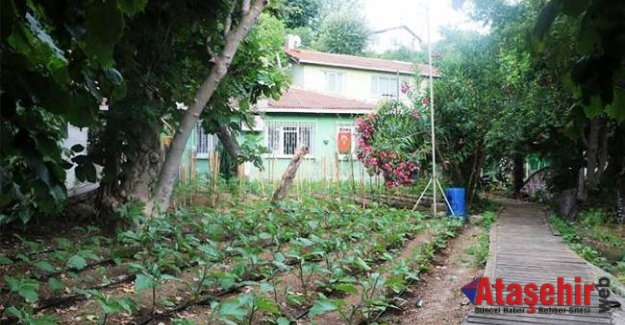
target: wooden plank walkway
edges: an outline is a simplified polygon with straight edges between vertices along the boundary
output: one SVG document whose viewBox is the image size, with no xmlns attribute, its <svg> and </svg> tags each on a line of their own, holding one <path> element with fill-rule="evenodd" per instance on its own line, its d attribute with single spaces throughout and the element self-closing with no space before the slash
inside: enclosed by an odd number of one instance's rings
<svg viewBox="0 0 625 325">
<path fill-rule="evenodd" d="M 491 239 L 489 257 L 484 276 L 489 278 L 492 286 L 497 278 L 501 278 L 505 284 L 514 283 L 524 284 L 534 283 L 539 286 L 544 283 L 550 283 L 556 286 L 557 277 L 564 277 L 565 283 L 575 284 L 574 277 L 582 277 L 582 283 L 596 283 L 597 279 L 592 267 L 568 247 L 561 237 L 554 236 L 549 227 L 544 212 L 540 206 L 523 202 L 507 200 L 496 222 L 491 229 Z M 597 290 L 593 290 L 591 297 L 592 306 L 589 313 L 574 314 L 570 313 L 504 313 L 502 305 L 499 313 L 477 313 L 475 307 L 462 324 L 470 325 L 477 324 L 533 324 L 616 324 L 611 318 L 611 312 L 599 313 L 599 299 Z M 555 304 L 549 307 L 564 308 L 568 310 L 569 306 L 559 306 Z M 507 306 L 511 307 L 527 307 L 525 306 Z M 487 307 L 484 302 L 483 307 Z"/>
</svg>

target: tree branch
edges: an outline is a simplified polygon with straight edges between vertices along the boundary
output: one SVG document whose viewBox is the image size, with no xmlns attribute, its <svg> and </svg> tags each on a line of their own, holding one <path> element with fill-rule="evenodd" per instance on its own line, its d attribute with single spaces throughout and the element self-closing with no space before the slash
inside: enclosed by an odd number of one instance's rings
<svg viewBox="0 0 625 325">
<path fill-rule="evenodd" d="M 229 33 L 230 33 L 232 25 L 232 17 L 234 12 L 235 6 L 236 5 L 232 4 L 229 9 L 224 25 L 224 33 L 223 31 L 224 38 L 227 38 Z"/>
<path fill-rule="evenodd" d="M 240 148 L 238 143 L 232 135 L 230 131 L 226 125 L 221 125 L 217 131 L 217 135 L 224 148 L 227 152 L 232 158 L 237 159 L 240 155 Z"/>
</svg>

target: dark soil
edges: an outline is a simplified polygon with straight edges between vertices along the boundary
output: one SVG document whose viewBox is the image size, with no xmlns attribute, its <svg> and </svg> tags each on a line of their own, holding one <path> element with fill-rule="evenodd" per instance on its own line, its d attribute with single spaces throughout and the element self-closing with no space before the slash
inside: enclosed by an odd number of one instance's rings
<svg viewBox="0 0 625 325">
<path fill-rule="evenodd" d="M 483 274 L 483 269 L 475 265 L 474 257 L 467 253 L 467 248 L 479 244 L 478 236 L 485 229 L 470 223 L 457 237 L 453 239 L 447 247 L 438 253 L 432 263 L 433 269 L 423 276 L 417 287 L 402 297 L 411 302 L 408 308 L 398 315 L 390 315 L 384 318 L 385 321 L 398 324 L 460 324 L 472 308 L 469 300 L 461 293 L 461 288 Z M 422 303 L 421 307 L 417 307 L 418 301 Z"/>
</svg>

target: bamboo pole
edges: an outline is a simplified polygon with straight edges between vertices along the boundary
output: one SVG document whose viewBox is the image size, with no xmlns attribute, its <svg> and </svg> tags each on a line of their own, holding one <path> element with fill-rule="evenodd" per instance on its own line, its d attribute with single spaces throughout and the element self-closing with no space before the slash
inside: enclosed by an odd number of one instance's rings
<svg viewBox="0 0 625 325">
<path fill-rule="evenodd" d="M 356 186 L 355 181 L 354 162 L 353 158 L 350 151 L 347 155 L 348 155 L 350 164 L 351 174 L 352 192 L 355 197 L 356 195 Z"/>
<path fill-rule="evenodd" d="M 258 173 L 259 177 L 258 177 L 260 184 L 260 190 L 261 196 L 265 197 L 265 191 L 264 184 L 265 182 L 263 169 L 259 169 Z"/>
<path fill-rule="evenodd" d="M 340 165 L 339 156 L 338 152 L 335 152 L 335 180 L 338 185 L 340 182 Z"/>
<path fill-rule="evenodd" d="M 304 178 L 303 174 L 304 174 L 306 167 L 306 162 L 305 158 L 302 157 L 302 161 L 301 168 L 298 169 L 296 173 L 297 184 L 296 187 L 296 194 L 298 202 L 301 201 L 301 194 L 303 190 L 303 186 Z"/>
<path fill-rule="evenodd" d="M 195 179 L 195 173 L 196 163 L 194 155 L 192 151 L 189 151 L 189 177 L 191 181 L 194 181 Z"/>
<path fill-rule="evenodd" d="M 435 127 L 434 104 L 433 81 L 433 77 L 432 54 L 431 37 L 430 14 L 430 6 L 428 0 L 427 7 L 427 27 L 428 49 L 429 78 L 429 90 L 430 96 L 429 100 L 431 119 L 431 127 L 432 149 L 432 178 L 434 183 L 438 182 L 437 181 L 436 168 L 436 148 Z M 433 217 L 437 217 L 437 195 L 436 186 L 432 186 L 433 194 Z"/>
<path fill-rule="evenodd" d="M 218 191 L 219 171 L 220 165 L 219 152 L 215 151 L 212 154 L 211 178 L 211 206 L 216 206 Z"/>
<path fill-rule="evenodd" d="M 277 158 L 275 154 L 274 154 L 272 158 L 272 176 L 271 180 L 272 186 L 275 186 L 275 176 L 276 172 L 275 167 L 276 169 L 276 164 Z"/>
<path fill-rule="evenodd" d="M 325 182 L 326 178 L 326 158 L 324 154 L 321 158 L 321 165 L 322 177 L 322 181 Z"/>
<path fill-rule="evenodd" d="M 244 194 L 243 187 L 245 182 L 244 181 L 245 177 L 244 172 L 244 166 L 243 164 L 239 164 L 237 167 L 238 183 L 238 192 L 239 198 L 243 192 Z"/>
</svg>

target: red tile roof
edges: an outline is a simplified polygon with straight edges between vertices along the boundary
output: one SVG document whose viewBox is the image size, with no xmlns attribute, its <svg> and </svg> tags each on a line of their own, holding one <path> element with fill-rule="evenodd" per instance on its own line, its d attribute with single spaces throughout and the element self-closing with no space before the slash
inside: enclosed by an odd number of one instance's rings
<svg viewBox="0 0 625 325">
<path fill-rule="evenodd" d="M 287 55 L 298 63 L 304 63 L 333 66 L 377 71 L 407 74 L 411 74 L 415 73 L 415 67 L 421 75 L 430 76 L 430 70 L 428 65 L 419 64 L 415 66 L 414 64 L 409 62 L 361 57 L 349 55 L 335 54 L 312 51 L 297 48 L 286 50 Z M 440 76 L 439 72 L 436 68 L 432 68 L 433 76 Z"/>
<path fill-rule="evenodd" d="M 348 111 L 355 110 L 359 111 L 366 110 L 372 110 L 376 107 L 375 103 L 366 102 L 358 100 L 350 99 L 297 88 L 291 88 L 286 91 L 278 101 L 272 100 L 271 99 L 266 102 L 269 109 L 288 109 L 288 111 L 293 111 L 294 109 L 307 110 L 327 110 Z"/>
</svg>

